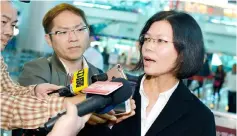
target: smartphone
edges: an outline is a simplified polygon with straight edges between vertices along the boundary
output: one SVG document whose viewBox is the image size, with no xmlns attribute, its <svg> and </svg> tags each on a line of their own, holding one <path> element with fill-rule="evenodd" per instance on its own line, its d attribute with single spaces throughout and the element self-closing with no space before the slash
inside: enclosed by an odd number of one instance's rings
<svg viewBox="0 0 237 136">
<path fill-rule="evenodd" d="M 114 78 L 123 78 L 127 79 L 127 78 L 123 70 L 123 68 L 120 64 L 116 64 L 116 65 L 106 72 L 108 76 L 108 79 L 109 81 L 113 79 Z M 113 109 L 115 113 L 115 115 L 120 115 L 128 113 L 132 110 L 131 109 L 130 99 L 128 99 L 128 100 L 120 104 L 119 104 Z"/>
<path fill-rule="evenodd" d="M 130 112 L 131 112 L 130 98 L 129 100 L 128 98 L 128 100 L 120 104 L 119 104 L 113 109 L 115 113 L 115 115 L 119 115 L 126 114 Z"/>
</svg>

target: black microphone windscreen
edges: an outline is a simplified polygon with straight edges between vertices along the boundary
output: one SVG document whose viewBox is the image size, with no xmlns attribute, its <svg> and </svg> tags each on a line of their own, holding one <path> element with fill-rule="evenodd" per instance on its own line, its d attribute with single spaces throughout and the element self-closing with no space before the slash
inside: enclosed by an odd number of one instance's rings
<svg viewBox="0 0 237 136">
<path fill-rule="evenodd" d="M 129 82 L 130 81 L 125 80 L 127 79 L 121 78 L 115 78 L 114 80 L 113 78 L 111 82 L 122 82 L 123 84 L 124 85 L 110 95 L 112 95 L 112 100 L 113 102 L 111 103 L 115 104 L 119 104 L 125 101 L 131 97 L 132 93 L 132 88 Z"/>
<path fill-rule="evenodd" d="M 97 81 L 104 81 L 108 80 L 108 76 L 107 73 L 103 73 L 95 75 L 94 74 L 91 78 L 92 82 L 93 83 Z"/>
</svg>

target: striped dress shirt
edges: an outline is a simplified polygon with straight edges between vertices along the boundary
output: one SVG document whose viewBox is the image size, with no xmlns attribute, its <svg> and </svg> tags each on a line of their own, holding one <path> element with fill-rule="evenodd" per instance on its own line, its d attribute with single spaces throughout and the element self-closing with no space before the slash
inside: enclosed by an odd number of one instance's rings
<svg viewBox="0 0 237 136">
<path fill-rule="evenodd" d="M 21 86 L 18 84 L 13 82 L 9 75 L 7 71 L 7 66 L 4 62 L 2 55 L 1 58 L 1 71 L 0 75 L 1 80 L 0 93 L 1 100 L 0 98 L 1 112 L 1 128 L 6 130 L 10 130 L 18 128 L 30 129 L 34 129 L 39 127 L 43 125 L 50 117 L 58 112 L 63 110 L 63 108 L 64 98 L 62 97 L 50 96 L 44 99 L 40 99 L 35 96 L 34 95 L 34 91 L 35 85 L 30 86 L 26 87 Z"/>
</svg>

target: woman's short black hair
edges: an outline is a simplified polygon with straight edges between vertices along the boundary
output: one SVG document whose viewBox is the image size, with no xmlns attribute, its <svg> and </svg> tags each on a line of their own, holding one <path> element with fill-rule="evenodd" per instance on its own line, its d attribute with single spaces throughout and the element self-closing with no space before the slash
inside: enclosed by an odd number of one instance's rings
<svg viewBox="0 0 237 136">
<path fill-rule="evenodd" d="M 178 54 L 178 57 L 176 61 L 176 65 L 173 70 L 173 71 L 175 75 L 178 79 L 182 79 L 187 78 L 192 76 L 200 70 L 203 64 L 204 60 L 204 51 L 205 53 L 203 38 L 201 29 L 193 17 L 188 14 L 183 12 L 173 11 L 161 11 L 152 16 L 146 23 L 142 30 L 140 34 L 140 37 L 145 34 L 146 34 L 152 24 L 155 22 L 164 20 L 169 22 L 172 28 L 173 32 L 173 36 L 174 46 Z M 140 52 L 140 59 L 135 68 L 135 70 L 139 70 L 139 69 L 143 68 L 142 48 L 144 41 L 143 42 L 141 37 L 139 40 L 140 47 L 141 45 Z"/>
</svg>

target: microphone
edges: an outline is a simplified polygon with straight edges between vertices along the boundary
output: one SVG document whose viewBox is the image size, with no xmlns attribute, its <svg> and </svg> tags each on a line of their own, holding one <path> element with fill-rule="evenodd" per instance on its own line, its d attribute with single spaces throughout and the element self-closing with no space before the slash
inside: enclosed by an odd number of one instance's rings
<svg viewBox="0 0 237 136">
<path fill-rule="evenodd" d="M 131 97 L 132 93 L 132 89 L 128 81 L 122 78 L 115 78 L 117 79 L 113 79 L 112 82 L 122 82 L 123 84 L 123 86 L 112 93 L 108 95 L 94 95 L 91 97 L 90 97 L 84 101 L 76 105 L 77 107 L 78 112 L 78 116 L 82 116 L 102 109 L 109 105 L 116 105 L 121 103 L 125 101 Z M 50 131 L 53 127 L 55 123 L 58 119 L 59 118 L 66 113 L 65 111 L 61 113 L 59 113 L 54 117 L 51 118 L 44 126 L 47 131 Z"/>
<path fill-rule="evenodd" d="M 61 88 L 55 92 L 58 92 L 60 96 L 71 97 L 78 94 L 84 89 L 88 87 L 88 68 L 84 68 L 83 70 L 80 70 L 74 73 L 72 79 L 71 84 L 65 87 Z"/>
<path fill-rule="evenodd" d="M 107 73 L 102 73 L 94 75 L 91 77 L 92 83 L 93 83 L 97 81 L 107 81 L 108 80 L 108 76 Z"/>
<path fill-rule="evenodd" d="M 88 78 L 87 80 L 88 74 L 88 69 L 84 69 L 83 68 L 84 72 L 81 70 L 74 73 L 73 80 L 74 78 L 76 82 L 73 82 L 69 85 L 65 87 L 61 88 L 55 92 L 58 92 L 60 96 L 71 97 L 77 94 L 82 90 L 87 87 L 88 87 Z M 102 73 L 94 75 L 91 77 L 92 83 L 95 83 L 97 81 L 106 81 L 108 80 L 108 76 L 107 73 Z M 77 81 L 81 81 L 81 83 L 77 84 Z M 79 75 L 81 76 L 76 76 L 79 74 L 77 73 L 81 73 Z"/>
</svg>

